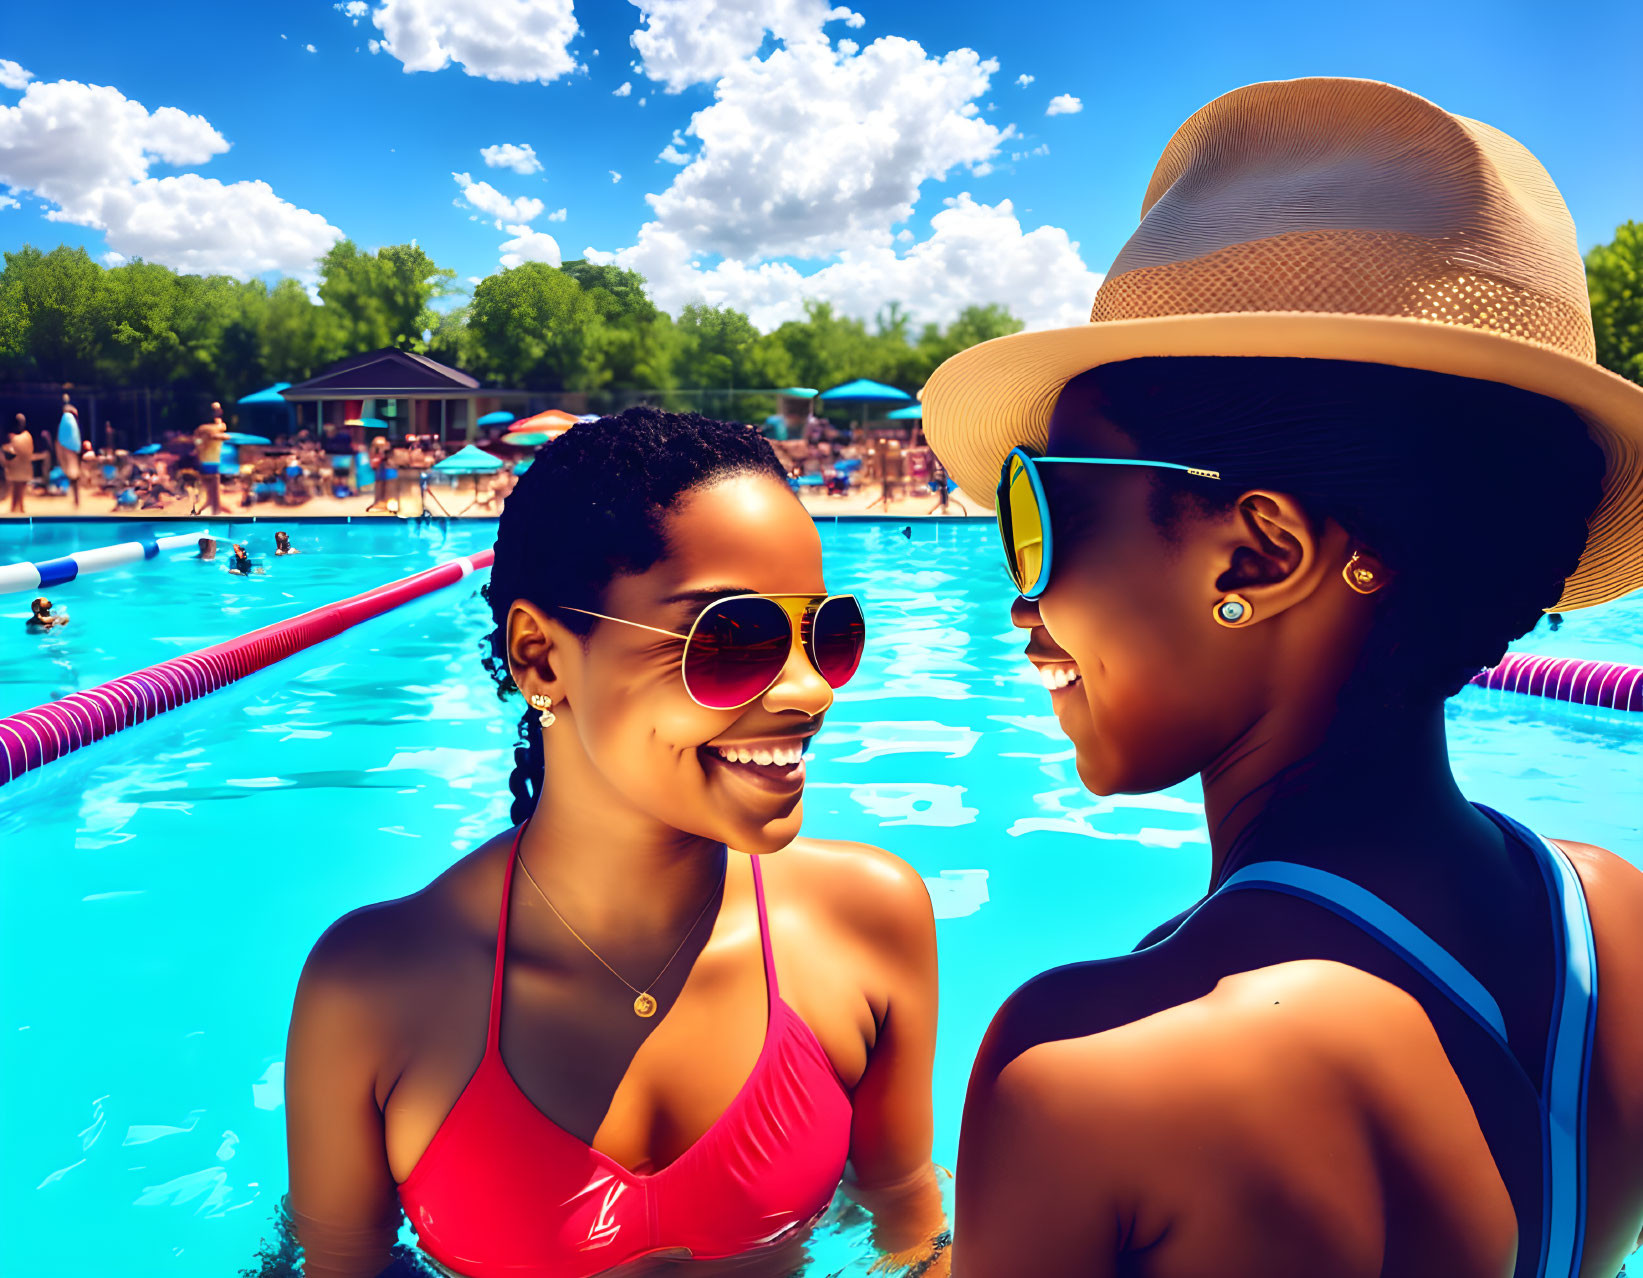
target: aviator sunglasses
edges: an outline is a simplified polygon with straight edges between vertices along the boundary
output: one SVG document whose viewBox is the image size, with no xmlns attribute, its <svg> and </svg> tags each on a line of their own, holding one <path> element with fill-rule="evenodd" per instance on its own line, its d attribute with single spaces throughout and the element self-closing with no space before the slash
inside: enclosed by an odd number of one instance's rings
<svg viewBox="0 0 1643 1278">
<path fill-rule="evenodd" d="M 686 691 L 702 707 L 717 710 L 737 709 L 759 698 L 778 682 L 792 648 L 795 624 L 809 661 L 830 687 L 839 688 L 853 676 L 864 652 L 865 620 L 855 595 L 759 594 L 733 595 L 710 602 L 698 614 L 688 632 L 681 633 L 569 606 L 563 609 L 685 640 L 680 664 Z"/>
<path fill-rule="evenodd" d="M 1037 456 L 1021 446 L 1011 450 L 1003 463 L 996 496 L 996 513 L 1007 564 L 1015 588 L 1022 597 L 1033 601 L 1042 595 L 1050 579 L 1053 545 L 1050 513 L 1039 467 L 1049 463 L 1151 467 L 1180 471 L 1200 479 L 1221 480 L 1220 471 L 1165 462 L 1122 458 Z"/>
</svg>

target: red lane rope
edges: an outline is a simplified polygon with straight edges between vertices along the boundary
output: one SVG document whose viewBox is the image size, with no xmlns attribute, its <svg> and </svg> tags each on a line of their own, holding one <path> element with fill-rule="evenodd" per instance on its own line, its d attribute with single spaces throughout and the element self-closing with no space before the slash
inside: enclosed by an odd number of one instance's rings
<svg viewBox="0 0 1643 1278">
<path fill-rule="evenodd" d="M 182 705 L 414 599 L 453 584 L 492 564 L 495 552 L 488 550 L 442 563 L 418 573 L 210 647 L 186 654 L 47 704 L 0 719 L 0 785 L 104 737 Z"/>
<path fill-rule="evenodd" d="M 1489 688 L 1542 696 L 1574 703 L 1626 711 L 1643 711 L 1643 667 L 1575 658 L 1507 654 L 1499 665 L 1482 672 L 1470 681 L 1474 684 Z"/>
</svg>

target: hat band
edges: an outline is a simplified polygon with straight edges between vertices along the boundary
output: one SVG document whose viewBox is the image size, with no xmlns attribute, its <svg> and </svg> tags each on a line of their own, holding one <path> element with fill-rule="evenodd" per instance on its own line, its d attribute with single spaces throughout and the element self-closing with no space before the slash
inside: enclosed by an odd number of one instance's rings
<svg viewBox="0 0 1643 1278">
<path fill-rule="evenodd" d="M 1444 242 L 1406 233 L 1362 230 L 1329 230 L 1286 233 L 1228 246 L 1197 257 L 1131 270 L 1102 281 L 1091 312 L 1091 322 L 1134 320 L 1172 315 L 1264 312 L 1303 312 L 1402 317 L 1486 331 L 1548 346 L 1589 363 L 1596 359 L 1590 311 L 1492 274 L 1460 241 Z"/>
</svg>

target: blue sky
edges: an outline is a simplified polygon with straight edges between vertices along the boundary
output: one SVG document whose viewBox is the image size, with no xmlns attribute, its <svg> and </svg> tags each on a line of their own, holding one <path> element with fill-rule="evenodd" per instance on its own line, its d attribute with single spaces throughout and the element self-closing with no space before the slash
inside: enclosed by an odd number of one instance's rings
<svg viewBox="0 0 1643 1278">
<path fill-rule="evenodd" d="M 833 10 L 822 0 L 390 0 L 230 6 L 176 1 L 159 6 L 77 5 L 71 27 L 56 5 L 12 6 L 0 34 L 0 128 L 1 248 L 64 242 L 193 269 L 310 275 L 312 255 L 340 231 L 367 247 L 414 239 L 466 281 L 523 258 L 576 258 L 589 248 L 645 272 L 670 310 L 695 296 L 738 305 L 768 327 L 816 294 L 867 316 L 894 296 L 921 318 L 944 319 L 965 302 L 1001 301 L 1035 324 L 1073 321 L 1135 222 L 1148 175 L 1174 128 L 1206 101 L 1245 82 L 1323 73 L 1385 79 L 1513 134 L 1545 163 L 1570 204 L 1584 249 L 1643 212 L 1643 72 L 1610 56 L 1637 27 L 1632 4 L 1135 4 L 861 3 Z M 539 169 L 487 166 L 481 150 L 503 144 L 532 147 Z M 1080 109 L 1046 114 L 1066 94 Z"/>
</svg>

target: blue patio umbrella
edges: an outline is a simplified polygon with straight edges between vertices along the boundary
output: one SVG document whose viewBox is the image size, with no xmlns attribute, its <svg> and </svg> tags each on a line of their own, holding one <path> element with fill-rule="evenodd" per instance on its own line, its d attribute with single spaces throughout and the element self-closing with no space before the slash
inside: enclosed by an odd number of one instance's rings
<svg viewBox="0 0 1643 1278">
<path fill-rule="evenodd" d="M 501 459 L 472 445 L 467 445 L 456 453 L 434 464 L 433 469 L 446 473 L 465 474 L 491 473 L 501 468 L 504 464 Z"/>
<path fill-rule="evenodd" d="M 470 502 L 470 508 L 478 499 L 478 476 L 483 473 L 492 473 L 502 468 L 504 464 L 501 459 L 472 445 L 467 445 L 456 453 L 436 463 L 432 469 L 448 474 L 470 474 L 474 476 L 474 502 Z"/>
<path fill-rule="evenodd" d="M 861 404 L 862 426 L 866 424 L 867 406 L 872 403 L 884 403 L 910 400 L 911 396 L 893 387 L 866 379 L 858 379 L 822 392 L 820 398 L 825 401 L 855 402 Z"/>
<path fill-rule="evenodd" d="M 488 426 L 508 424 L 515 420 L 515 414 L 503 411 L 498 411 L 485 414 L 477 419 L 477 426 Z"/>
<path fill-rule="evenodd" d="M 236 445 L 243 445 L 266 446 L 271 442 L 267 437 L 239 432 L 229 432 L 222 437 L 224 442 Z"/>
<path fill-rule="evenodd" d="M 916 403 L 893 411 L 887 414 L 887 420 L 922 420 L 922 404 Z"/>
<path fill-rule="evenodd" d="M 261 404 L 287 406 L 287 401 L 278 393 L 292 384 L 284 381 L 275 383 L 268 387 L 240 398 L 236 403 L 243 404 Z"/>
<path fill-rule="evenodd" d="M 513 473 L 517 476 L 523 474 L 530 468 L 534 461 L 534 457 L 526 457 L 515 463 Z"/>
<path fill-rule="evenodd" d="M 911 399 L 910 395 L 893 387 L 866 379 L 858 379 L 822 392 L 820 397 L 824 400 L 867 401 L 901 401 Z"/>
</svg>

